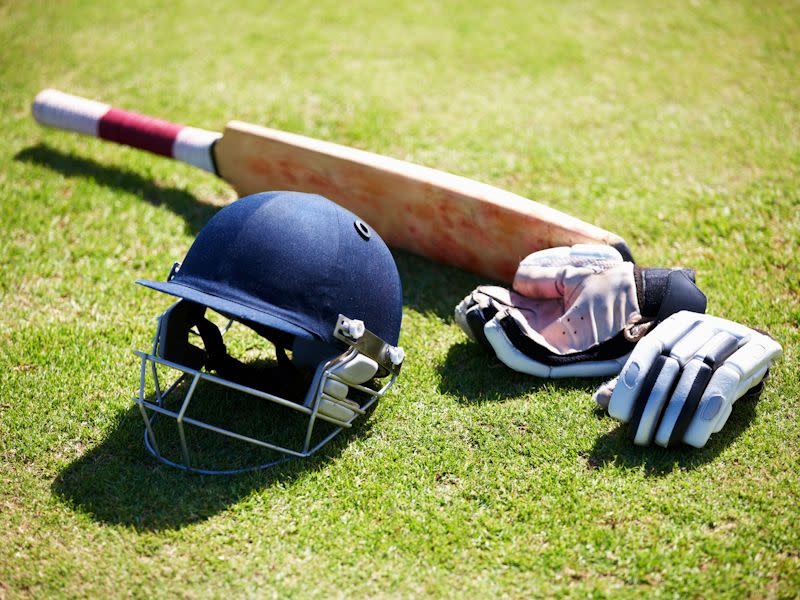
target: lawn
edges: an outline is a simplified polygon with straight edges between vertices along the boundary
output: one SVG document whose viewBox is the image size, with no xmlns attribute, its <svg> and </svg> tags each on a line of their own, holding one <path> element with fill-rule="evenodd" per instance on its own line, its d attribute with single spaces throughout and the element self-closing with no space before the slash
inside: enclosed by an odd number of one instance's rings
<svg viewBox="0 0 800 600">
<path fill-rule="evenodd" d="M 788 597 L 800 595 L 800 379 L 797 368 L 800 331 L 800 4 L 794 2 L 442 2 L 334 1 L 238 2 L 109 0 L 104 2 L 0 2 L 0 348 L 0 597 L 521 597 L 542 596 Z M 142 447 L 141 419 L 131 400 L 139 381 L 134 349 L 145 347 L 169 298 L 132 284 L 138 278 L 163 279 L 211 215 L 236 196 L 222 180 L 162 158 L 37 126 L 30 115 L 30 100 L 43 87 L 53 87 L 212 130 L 234 117 L 422 163 L 506 188 L 621 234 L 642 265 L 694 267 L 712 313 L 768 330 L 785 348 L 760 399 L 738 403 L 728 424 L 703 450 L 635 449 L 619 424 L 596 409 L 590 397 L 600 380 L 541 381 L 511 372 L 492 361 L 455 326 L 451 310 L 481 279 L 402 252 L 395 253 L 404 287 L 403 345 L 408 357 L 398 384 L 359 425 L 311 459 L 232 479 L 192 476 L 157 464 Z"/>
</svg>

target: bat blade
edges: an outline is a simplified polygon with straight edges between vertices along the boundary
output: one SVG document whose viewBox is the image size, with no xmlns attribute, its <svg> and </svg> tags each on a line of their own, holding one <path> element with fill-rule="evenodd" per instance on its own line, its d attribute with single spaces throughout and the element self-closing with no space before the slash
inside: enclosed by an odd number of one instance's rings
<svg viewBox="0 0 800 600">
<path fill-rule="evenodd" d="M 614 245 L 625 254 L 631 255 L 623 238 L 569 215 L 499 188 L 445 172 L 361 150 L 238 121 L 230 121 L 214 149 L 216 164 L 220 175 L 242 196 L 271 188 L 318 193 L 351 210 L 373 226 L 389 245 L 396 247 L 497 280 L 511 282 L 520 260 L 535 250 L 579 243 L 600 243 Z"/>
<path fill-rule="evenodd" d="M 572 216 L 504 190 L 451 174 L 358 149 L 232 120 L 221 137 L 217 132 L 181 125 L 116 108 L 106 104 L 50 89 L 38 93 L 31 110 L 39 123 L 124 144 L 180 160 L 221 176 L 242 195 L 271 190 L 291 190 L 317 193 L 334 200 L 369 222 L 390 245 L 491 278 L 510 283 L 520 260 L 532 252 L 545 248 L 583 243 L 602 243 L 614 246 L 630 259 L 630 251 L 621 237 Z"/>
</svg>

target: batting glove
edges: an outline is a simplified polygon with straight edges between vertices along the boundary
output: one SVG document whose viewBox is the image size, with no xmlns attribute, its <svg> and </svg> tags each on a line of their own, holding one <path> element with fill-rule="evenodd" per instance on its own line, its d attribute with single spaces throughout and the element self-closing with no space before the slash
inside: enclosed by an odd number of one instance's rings
<svg viewBox="0 0 800 600">
<path fill-rule="evenodd" d="M 627 261 L 610 245 L 576 245 L 545 250 L 531 254 L 521 262 L 514 279 L 512 290 L 496 286 L 479 286 L 455 308 L 455 321 L 470 338 L 482 344 L 502 362 L 514 370 L 540 377 L 605 376 L 618 373 L 637 341 L 657 323 L 679 310 L 706 311 L 706 297 L 695 285 L 693 272 L 681 269 L 642 269 Z"/>
<path fill-rule="evenodd" d="M 634 444 L 645 446 L 654 443 L 665 448 L 682 442 L 698 448 L 704 446 L 712 433 L 719 432 L 726 422 L 737 399 L 747 394 L 758 392 L 771 364 L 782 352 L 781 346 L 771 337 L 734 322 L 717 317 L 684 311 L 671 316 L 649 333 L 634 349 L 618 377 L 603 385 L 595 394 L 595 399 L 611 416 L 629 424 Z"/>
</svg>

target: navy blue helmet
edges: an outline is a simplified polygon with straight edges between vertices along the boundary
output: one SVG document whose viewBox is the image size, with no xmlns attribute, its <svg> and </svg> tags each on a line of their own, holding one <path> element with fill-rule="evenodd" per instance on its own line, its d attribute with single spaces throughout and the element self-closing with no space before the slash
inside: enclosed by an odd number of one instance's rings
<svg viewBox="0 0 800 600">
<path fill-rule="evenodd" d="M 322 196 L 295 192 L 268 192 L 242 198 L 219 211 L 200 232 L 181 265 L 167 282 L 141 280 L 136 283 L 204 305 L 236 320 L 255 326 L 264 326 L 292 335 L 334 344 L 332 333 L 338 313 L 362 320 L 367 328 L 390 344 L 397 345 L 402 315 L 402 294 L 400 280 L 393 257 L 381 237 L 354 214 Z"/>
<path fill-rule="evenodd" d="M 294 449 L 261 440 L 248 440 L 288 456 L 309 456 L 341 429 L 347 426 L 390 387 L 399 372 L 404 352 L 397 346 L 402 316 L 402 289 L 394 259 L 379 234 L 354 214 L 320 195 L 291 192 L 268 192 L 245 197 L 220 210 L 200 232 L 181 264 L 175 264 L 166 282 L 141 280 L 137 283 L 179 298 L 160 318 L 151 353 L 137 352 L 142 361 L 139 403 L 146 425 L 145 443 L 152 454 L 164 462 L 193 471 L 219 472 L 192 465 L 184 438 L 184 422 L 209 428 L 184 417 L 196 385 L 192 386 L 180 409 L 170 410 L 156 380 L 156 399 L 144 397 L 148 361 L 182 372 L 181 376 L 247 391 L 308 416 L 308 432 L 301 447 Z M 278 366 L 268 372 L 228 355 L 223 337 L 228 328 L 221 329 L 205 316 L 208 308 L 233 322 L 243 324 L 274 344 Z M 153 425 L 157 415 L 175 416 L 181 435 L 182 463 L 166 458 L 159 450 Z M 327 421 L 336 427 L 320 444 L 313 440 L 312 429 L 316 421 Z M 211 425 L 210 429 L 239 440 L 246 436 Z M 373 383 L 389 374 L 392 380 L 383 386 Z M 202 339 L 202 348 L 192 336 Z"/>
</svg>

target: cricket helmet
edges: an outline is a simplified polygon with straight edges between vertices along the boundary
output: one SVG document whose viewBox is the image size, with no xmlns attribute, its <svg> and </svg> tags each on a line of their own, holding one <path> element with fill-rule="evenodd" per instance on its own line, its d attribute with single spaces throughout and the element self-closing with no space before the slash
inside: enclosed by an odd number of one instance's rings
<svg viewBox="0 0 800 600">
<path fill-rule="evenodd" d="M 268 192 L 245 197 L 220 210 L 199 233 L 182 263 L 175 263 L 166 281 L 141 280 L 137 283 L 179 298 L 159 317 L 151 352 L 135 352 L 141 359 L 139 395 L 135 398 L 145 422 L 145 446 L 156 458 L 172 466 L 203 473 L 232 473 L 264 468 L 291 458 L 310 456 L 350 424 L 389 389 L 399 374 L 404 355 L 398 343 L 402 314 L 402 293 L 399 275 L 391 253 L 378 234 L 354 214 L 321 196 L 295 192 Z M 190 453 L 189 430 L 208 436 L 258 447 L 267 457 L 252 464 L 210 469 L 201 466 L 211 453 L 199 448 Z M 230 331 L 236 326 L 256 341 L 238 345 L 247 355 L 270 342 L 275 356 L 244 361 L 228 351 Z M 159 439 L 164 429 L 162 416 L 176 420 L 177 427 L 170 427 L 174 458 Z M 206 393 L 209 421 L 193 412 L 202 388 L 217 390 Z M 266 406 L 271 407 L 263 430 L 255 434 L 251 427 Z M 176 380 L 164 390 L 161 383 L 165 370 L 179 373 Z M 234 408 L 249 407 L 246 417 L 237 419 Z M 301 423 L 294 427 L 282 424 L 283 415 Z M 228 321 L 221 329 L 213 319 Z M 192 460 L 192 454 L 201 454 L 201 461 Z"/>
</svg>

